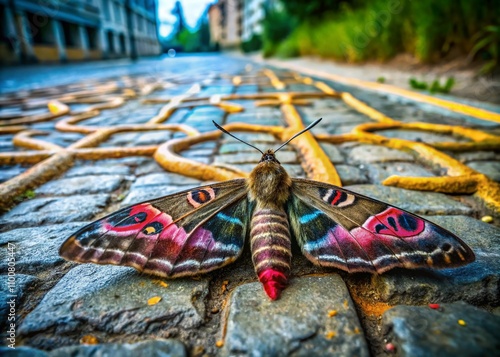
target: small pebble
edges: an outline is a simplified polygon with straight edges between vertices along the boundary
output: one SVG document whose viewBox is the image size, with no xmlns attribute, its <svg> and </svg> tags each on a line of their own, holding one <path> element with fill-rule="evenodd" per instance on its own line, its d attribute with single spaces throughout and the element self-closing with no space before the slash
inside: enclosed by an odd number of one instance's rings
<svg viewBox="0 0 500 357">
<path fill-rule="evenodd" d="M 89 345 L 95 345 L 99 343 L 98 339 L 95 336 L 91 335 L 85 335 L 80 339 L 80 343 L 82 344 Z"/>
<path fill-rule="evenodd" d="M 338 312 L 336 311 L 338 310 L 329 310 L 328 312 L 328 316 L 331 317 L 332 317 L 336 316 Z"/>
<path fill-rule="evenodd" d="M 331 339 L 335 337 L 336 335 L 337 334 L 333 331 L 328 331 L 325 335 L 327 339 Z"/>
<path fill-rule="evenodd" d="M 161 297 L 157 296 L 153 297 L 149 299 L 148 298 L 147 304 L 151 306 L 156 304 L 161 301 Z"/>
<path fill-rule="evenodd" d="M 492 223 L 493 221 L 493 217 L 491 216 L 484 216 L 481 218 L 481 222 L 482 221 L 486 223 Z"/>
</svg>

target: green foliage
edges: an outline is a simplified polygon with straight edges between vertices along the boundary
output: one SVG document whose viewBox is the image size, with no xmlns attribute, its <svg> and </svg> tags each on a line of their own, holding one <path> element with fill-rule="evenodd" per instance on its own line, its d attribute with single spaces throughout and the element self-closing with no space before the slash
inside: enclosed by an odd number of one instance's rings
<svg viewBox="0 0 500 357">
<path fill-rule="evenodd" d="M 199 38 L 197 34 L 197 33 L 189 31 L 188 29 L 184 29 L 179 33 L 177 37 L 179 44 L 183 47 L 183 51 L 188 52 L 197 52 L 199 47 Z"/>
<path fill-rule="evenodd" d="M 262 38 L 260 35 L 256 34 L 252 34 L 252 37 L 248 40 L 241 43 L 241 47 L 242 51 L 246 53 L 260 50 L 262 47 Z"/>
<path fill-rule="evenodd" d="M 409 84 L 412 89 L 421 90 L 426 90 L 428 89 L 428 85 L 427 82 L 423 81 L 418 81 L 418 80 L 414 78 L 410 78 L 409 80 Z"/>
<path fill-rule="evenodd" d="M 499 67 L 500 9 L 500 0 L 420 0 L 416 1 L 398 0 L 352 0 L 348 1 L 320 0 L 312 1 L 289 0 L 281 2 L 287 12 L 275 10 L 269 13 L 264 23 L 263 43 L 264 55 L 269 56 L 280 52 L 303 55 L 311 55 L 342 60 L 349 62 L 359 62 L 369 60 L 387 60 L 399 53 L 410 53 L 422 62 L 431 62 L 468 54 L 482 58 L 488 61 L 482 71 L 486 73 Z"/>
<path fill-rule="evenodd" d="M 263 53 L 264 57 L 268 57 L 274 55 L 278 47 L 283 41 L 287 39 L 297 25 L 297 21 L 283 10 L 271 8 L 265 9 L 266 15 L 263 21 Z"/>
<path fill-rule="evenodd" d="M 376 81 L 379 83 L 385 83 L 386 80 L 385 77 L 381 76 L 379 77 L 378 77 Z"/>
<path fill-rule="evenodd" d="M 16 197 L 15 200 L 17 202 L 22 202 L 22 201 L 35 198 L 36 194 L 35 191 L 31 190 L 26 190 L 26 191 Z"/>
<path fill-rule="evenodd" d="M 493 72 L 495 68 L 499 66 L 500 46 L 500 26 L 487 26 L 475 36 L 474 35 L 475 43 L 469 55 L 471 59 L 479 53 L 486 57 L 487 61 L 483 66 L 480 71 L 483 74 L 487 74 Z"/>
<path fill-rule="evenodd" d="M 289 36 L 286 40 L 280 43 L 276 49 L 275 55 L 278 57 L 285 58 L 290 58 L 299 56 L 300 54 L 296 39 L 295 40 L 294 36 Z"/>
<path fill-rule="evenodd" d="M 445 82 L 443 86 L 437 78 L 430 85 L 424 81 L 420 81 L 414 78 L 409 78 L 409 84 L 411 88 L 418 90 L 425 90 L 429 89 L 430 94 L 441 93 L 448 94 L 454 86 L 455 82 L 454 77 L 449 77 Z"/>
<path fill-rule="evenodd" d="M 312 18 L 317 19 L 324 16 L 327 12 L 334 12 L 338 11 L 343 5 L 355 3 L 353 0 L 311 0 L 307 1 L 301 0 L 287 0 L 282 2 L 283 5 L 287 13 L 299 19 L 310 19 Z"/>
</svg>

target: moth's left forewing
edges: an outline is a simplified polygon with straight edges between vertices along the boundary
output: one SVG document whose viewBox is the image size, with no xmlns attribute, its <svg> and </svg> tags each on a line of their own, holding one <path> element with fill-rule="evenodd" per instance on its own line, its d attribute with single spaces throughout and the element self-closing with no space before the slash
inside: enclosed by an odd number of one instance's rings
<svg viewBox="0 0 500 357">
<path fill-rule="evenodd" d="M 361 271 L 381 273 L 395 267 L 416 268 L 422 267 L 445 268 L 460 266 L 475 261 L 474 253 L 463 241 L 451 232 L 409 212 L 393 206 L 335 186 L 311 180 L 293 179 L 292 194 L 287 206 L 293 233 L 307 258 L 319 265 L 336 267 L 352 272 Z"/>
<path fill-rule="evenodd" d="M 242 251 L 248 225 L 248 208 L 246 184 L 243 178 L 210 185 L 194 188 L 147 202 L 143 202 L 120 210 L 96 221 L 78 231 L 66 240 L 60 248 L 60 254 L 64 259 L 85 263 L 110 264 L 131 266 L 143 272 L 166 277 L 175 277 L 199 274 L 216 269 L 235 260 Z"/>
</svg>

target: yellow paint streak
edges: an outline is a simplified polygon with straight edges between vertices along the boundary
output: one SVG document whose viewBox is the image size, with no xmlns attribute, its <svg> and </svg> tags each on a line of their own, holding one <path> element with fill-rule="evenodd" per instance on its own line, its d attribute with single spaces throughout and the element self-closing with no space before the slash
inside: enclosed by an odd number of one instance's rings
<svg viewBox="0 0 500 357">
<path fill-rule="evenodd" d="M 500 123 L 500 114 L 476 107 L 439 98 L 420 93 L 386 84 L 366 81 L 329 73 L 322 71 L 290 64 L 278 64 L 279 66 L 298 71 L 309 75 L 321 77 L 330 80 L 349 85 L 355 86 L 380 92 L 393 94 L 416 101 L 423 103 L 430 104 L 447 109 L 454 112 L 471 116 L 480 119 Z"/>
<path fill-rule="evenodd" d="M 268 77 L 271 83 L 271 84 L 275 89 L 280 90 L 284 89 L 286 87 L 285 83 L 280 80 L 272 70 L 268 69 L 264 69 L 263 72 L 264 75 Z"/>
<path fill-rule="evenodd" d="M 341 181 L 338 174 L 330 160 L 314 137 L 310 132 L 306 132 L 289 143 L 296 148 L 303 160 L 303 166 L 309 178 L 320 181 L 326 182 L 334 185 L 341 186 Z M 281 110 L 288 125 L 287 130 L 283 133 L 282 140 L 285 141 L 296 133 L 305 128 L 300 116 L 293 104 L 281 104 Z"/>
</svg>

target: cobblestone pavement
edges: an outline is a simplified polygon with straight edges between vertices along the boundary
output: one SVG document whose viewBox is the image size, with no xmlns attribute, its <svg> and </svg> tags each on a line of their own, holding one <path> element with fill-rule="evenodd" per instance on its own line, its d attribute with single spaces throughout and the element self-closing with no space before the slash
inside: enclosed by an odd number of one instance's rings
<svg viewBox="0 0 500 357">
<path fill-rule="evenodd" d="M 423 103 L 307 76 L 277 68 L 266 68 L 241 59 L 216 55 L 143 60 L 134 65 L 123 62 L 97 64 L 94 72 L 89 64 L 47 69 L 22 79 L 15 71 L 0 77 L 13 91 L 0 96 L 0 194 L 3 213 L 0 217 L 0 305 L 2 344 L 7 345 L 14 329 L 17 356 L 159 355 L 166 356 L 327 356 L 418 356 L 497 355 L 500 348 L 500 228 L 500 188 L 500 121 L 480 119 L 473 108 L 469 115 Z M 212 119 L 262 149 L 273 147 L 320 116 L 323 120 L 308 139 L 297 139 L 277 154 L 278 158 L 292 176 L 320 179 L 387 202 L 422 215 L 460 236 L 475 252 L 477 261 L 465 267 L 437 271 L 396 269 L 382 275 L 352 274 L 312 266 L 294 246 L 291 284 L 274 303 L 267 298 L 255 276 L 248 248 L 234 264 L 195 279 L 162 280 L 138 273 L 133 268 L 64 262 L 57 253 L 62 242 L 83 225 L 118 208 L 205 183 L 246 175 L 260 159 L 260 154 L 214 129 Z M 15 280 L 7 273 L 15 260 Z M 162 298 L 157 304 L 147 304 L 153 296 Z"/>
</svg>

